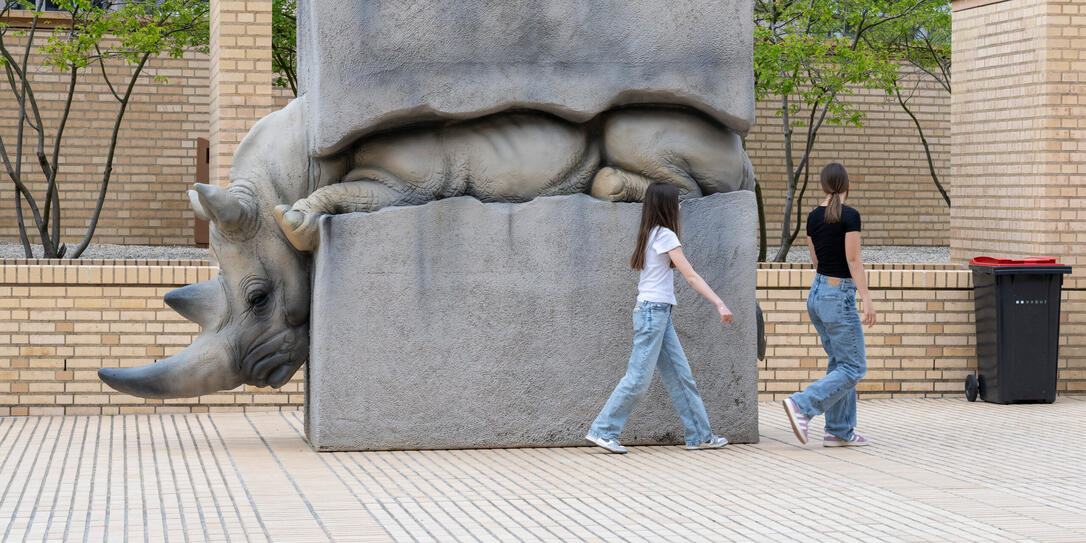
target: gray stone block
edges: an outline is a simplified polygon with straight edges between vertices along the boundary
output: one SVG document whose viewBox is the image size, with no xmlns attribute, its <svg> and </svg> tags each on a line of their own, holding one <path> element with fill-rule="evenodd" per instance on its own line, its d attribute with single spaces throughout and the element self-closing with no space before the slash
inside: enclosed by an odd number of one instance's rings
<svg viewBox="0 0 1086 543">
<path fill-rule="evenodd" d="M 400 0 L 307 0 L 298 4 L 299 93 L 306 96 L 310 108 L 307 117 L 311 154 L 325 156 L 366 133 L 427 120 L 473 118 L 518 106 L 549 112 L 580 123 L 611 107 L 630 104 L 675 104 L 696 107 L 742 135 L 747 132 L 754 120 L 752 0 L 680 0 L 654 1 L 600 0 L 437 0 L 411 3 Z"/>
<path fill-rule="evenodd" d="M 632 344 L 632 315 L 638 274 L 627 266 L 640 214 L 640 204 L 608 203 L 582 194 L 537 199 L 523 204 L 485 204 L 470 198 L 452 198 L 420 206 L 323 217 L 314 273 L 310 360 L 306 372 L 306 433 L 319 450 L 364 450 L 582 445 L 588 427 L 624 373 Z M 735 324 L 720 324 L 714 310 L 676 274 L 678 306 L 673 317 L 715 432 L 737 443 L 757 442 L 757 375 L 755 323 L 756 209 L 753 193 L 741 190 L 682 202 L 682 238 L 689 260 L 734 312 Z M 627 444 L 681 444 L 683 428 L 657 375 L 648 396 L 634 412 L 621 438 Z"/>
</svg>

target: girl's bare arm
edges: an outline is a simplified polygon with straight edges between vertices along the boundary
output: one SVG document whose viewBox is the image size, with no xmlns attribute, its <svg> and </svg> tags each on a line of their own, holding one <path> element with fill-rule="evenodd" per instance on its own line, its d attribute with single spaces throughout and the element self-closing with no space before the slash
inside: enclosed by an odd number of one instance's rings
<svg viewBox="0 0 1086 543">
<path fill-rule="evenodd" d="M 818 264 L 818 260 L 815 248 L 811 237 L 807 235 L 806 239 L 811 261 L 817 270 Z"/>
<path fill-rule="evenodd" d="M 870 326 L 874 325 L 877 319 L 875 310 L 870 297 L 866 281 L 866 276 L 861 257 L 861 242 L 860 231 L 846 232 L 845 239 L 846 258 L 852 279 L 863 302 L 864 309 L 863 324 Z"/>
<path fill-rule="evenodd" d="M 713 303 L 720 315 L 721 322 L 732 322 L 732 313 L 718 296 L 692 267 L 684 255 L 681 247 L 677 247 L 667 252 L 669 257 L 676 267 L 691 286 L 700 294 Z"/>
</svg>

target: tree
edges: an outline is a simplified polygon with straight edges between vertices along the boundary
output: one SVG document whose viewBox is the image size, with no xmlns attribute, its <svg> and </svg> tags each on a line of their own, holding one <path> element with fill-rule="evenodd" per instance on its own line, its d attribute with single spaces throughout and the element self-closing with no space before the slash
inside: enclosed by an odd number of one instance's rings
<svg viewBox="0 0 1086 543">
<path fill-rule="evenodd" d="M 894 21 L 882 28 L 868 34 L 865 39 L 871 47 L 884 49 L 886 53 L 902 65 L 901 69 L 891 74 L 884 86 L 888 95 L 892 96 L 913 122 L 925 152 L 931 178 L 947 205 L 951 206 L 951 199 L 940 181 L 926 136 L 917 116 L 908 105 L 922 81 L 934 80 L 947 94 L 951 94 L 951 8 L 949 0 L 929 2 L 907 17 Z"/>
<path fill-rule="evenodd" d="M 0 153 L 7 176 L 14 185 L 16 218 L 22 244 L 27 258 L 34 257 L 24 215 L 24 200 L 33 221 L 33 232 L 40 240 L 45 258 L 62 258 L 69 252 L 60 238 L 62 213 L 58 187 L 64 149 L 63 138 L 73 100 L 89 83 L 81 74 L 97 67 L 116 103 L 111 135 L 107 146 L 96 205 L 82 240 L 68 256 L 78 259 L 92 239 L 107 194 L 120 129 L 135 86 L 148 62 L 163 53 L 177 59 L 190 49 L 206 50 L 208 39 L 208 0 L 126 0 L 116 3 L 100 0 L 53 0 L 53 4 L 63 12 L 46 15 L 29 0 L 0 0 L 0 62 L 8 87 L 18 107 L 14 141 L 0 139 Z M 59 120 L 53 130 L 45 123 L 36 96 L 35 87 L 48 81 L 56 73 L 66 74 L 65 104 Z M 39 50 L 43 57 L 44 71 L 30 65 L 31 53 L 47 19 L 59 21 Z M 120 82 L 106 68 L 106 60 L 121 59 L 131 70 Z M 30 22 L 25 28 L 15 28 L 6 23 L 14 10 L 27 10 Z M 45 196 L 40 200 L 29 188 L 35 179 L 45 180 Z M 24 169 L 24 160 L 30 152 L 37 167 Z"/>
<path fill-rule="evenodd" d="M 864 114 L 847 100 L 855 88 L 881 86 L 898 67 L 884 49 L 871 47 L 864 35 L 881 26 L 908 16 L 932 0 L 755 0 L 754 59 L 756 97 L 760 101 L 779 103 L 775 113 L 781 120 L 786 178 L 786 193 L 780 237 L 780 246 L 773 260 L 784 261 L 802 225 L 802 200 L 809 183 L 811 154 L 820 129 L 826 124 L 861 126 Z M 805 140 L 797 160 L 793 138 L 797 127 L 804 130 Z M 796 213 L 794 228 L 792 221 L 793 209 Z"/>
<path fill-rule="evenodd" d="M 297 92 L 296 11 L 297 0 L 273 0 L 272 41 L 272 51 L 273 71 L 277 74 L 273 84 L 280 87 L 289 88 L 296 97 Z"/>
</svg>

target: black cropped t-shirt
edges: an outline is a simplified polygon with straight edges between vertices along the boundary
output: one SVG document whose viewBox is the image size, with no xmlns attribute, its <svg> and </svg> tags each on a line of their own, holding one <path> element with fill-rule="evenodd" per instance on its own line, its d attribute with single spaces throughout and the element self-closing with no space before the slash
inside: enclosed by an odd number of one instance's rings
<svg viewBox="0 0 1086 543">
<path fill-rule="evenodd" d="M 807 217 L 807 234 L 812 240 L 818 261 L 817 272 L 826 276 L 842 278 L 851 278 L 851 274 L 847 264 L 845 248 L 845 234 L 853 231 L 857 232 L 861 231 L 861 218 L 859 212 L 848 206 L 842 205 L 841 221 L 834 223 L 826 223 L 824 219 L 826 206 L 817 206 Z"/>
</svg>

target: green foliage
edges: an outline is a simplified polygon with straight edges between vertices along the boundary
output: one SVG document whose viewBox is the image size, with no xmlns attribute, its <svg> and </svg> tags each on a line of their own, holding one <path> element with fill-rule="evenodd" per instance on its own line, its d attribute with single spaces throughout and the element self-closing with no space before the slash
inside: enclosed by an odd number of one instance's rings
<svg viewBox="0 0 1086 543">
<path fill-rule="evenodd" d="M 54 0 L 57 6 L 68 13 L 71 19 L 70 24 L 56 27 L 41 50 L 48 56 L 46 64 L 63 71 L 75 68 L 83 68 L 100 58 L 121 57 L 129 64 L 135 65 L 145 56 L 167 55 L 178 59 L 187 51 L 194 50 L 206 52 L 209 44 L 208 0 L 125 0 L 105 9 L 98 0 Z M 111 37 L 109 48 L 102 50 L 103 40 L 107 36 Z"/>
<path fill-rule="evenodd" d="M 88 82 L 79 76 L 83 70 L 101 68 L 100 76 L 117 102 L 112 130 L 106 151 L 97 202 L 83 239 L 68 256 L 76 259 L 90 243 L 101 212 L 111 175 L 119 131 L 134 88 L 149 60 L 160 56 L 181 57 L 187 50 L 207 51 L 209 39 L 208 14 L 210 0 L 53 0 L 61 12 L 35 11 L 31 0 L 0 0 L 0 21 L 14 10 L 30 11 L 32 21 L 24 28 L 13 28 L 9 22 L 0 25 L 0 81 L 5 81 L 19 109 L 14 122 L 16 136 L 13 142 L 0 138 L 0 155 L 6 175 L 15 188 L 16 218 L 26 257 L 33 256 L 24 215 L 24 205 L 29 208 L 33 229 L 40 238 L 45 258 L 65 257 L 66 247 L 60 240 L 61 225 L 60 170 L 63 163 L 63 135 L 77 90 Z M 50 127 L 44 121 L 35 92 L 37 83 L 51 84 L 57 72 L 66 73 L 67 84 L 63 110 L 55 126 Z M 38 49 L 44 58 L 45 71 L 29 66 L 30 53 L 40 41 L 35 39 L 48 32 L 47 39 Z M 120 77 L 115 70 L 106 71 L 106 59 L 119 59 L 132 68 Z M 33 194 L 29 183 L 34 175 L 42 175 L 48 187 L 44 195 Z M 35 157 L 37 168 L 23 168 L 29 155 Z M 164 76 L 154 75 L 154 81 L 166 81 Z"/>
<path fill-rule="evenodd" d="M 891 0 L 871 1 L 841 0 L 757 0 L 755 9 L 754 64 L 757 97 L 760 101 L 788 96 L 789 106 L 777 110 L 776 115 L 794 117 L 807 107 L 827 107 L 825 123 L 861 126 L 864 115 L 845 98 L 853 94 L 853 89 L 879 87 L 898 67 L 885 49 L 870 46 L 864 35 L 893 20 L 904 18 L 928 2 L 924 0 Z M 792 127 L 805 126 L 804 119 L 791 119 Z"/>
<path fill-rule="evenodd" d="M 759 101 L 780 104 L 774 114 L 781 119 L 787 188 L 781 235 L 781 246 L 774 260 L 783 261 L 799 231 L 802 199 L 810 176 L 809 158 L 823 123 L 861 127 L 865 114 L 848 99 L 857 88 L 884 88 L 898 70 L 898 59 L 887 48 L 873 46 L 867 35 L 894 21 L 909 18 L 934 0 L 756 0 L 754 11 L 754 69 L 756 96 Z M 793 132 L 802 127 L 805 133 L 804 147 L 798 157 L 793 156 Z M 796 211 L 795 228 L 791 227 L 793 207 Z"/>
<path fill-rule="evenodd" d="M 899 65 L 909 69 L 899 70 L 883 80 L 882 85 L 891 96 L 895 90 L 905 89 L 912 79 L 923 76 L 929 77 L 951 92 L 951 4 L 949 0 L 938 0 L 924 3 L 908 16 L 897 19 L 871 31 L 864 38 L 868 47 L 881 51 Z"/>
<path fill-rule="evenodd" d="M 272 54 L 273 70 L 276 74 L 274 84 L 279 87 L 288 88 L 297 96 L 297 81 L 296 26 L 296 0 L 273 0 L 272 39 Z"/>
</svg>

